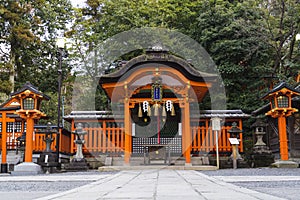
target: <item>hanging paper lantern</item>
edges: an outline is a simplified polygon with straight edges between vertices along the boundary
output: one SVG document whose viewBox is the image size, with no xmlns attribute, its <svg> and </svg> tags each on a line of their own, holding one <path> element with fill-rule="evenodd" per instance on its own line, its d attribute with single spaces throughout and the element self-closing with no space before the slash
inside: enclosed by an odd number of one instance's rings
<svg viewBox="0 0 300 200">
<path fill-rule="evenodd" d="M 167 112 L 172 111 L 172 101 L 171 100 L 167 100 L 166 103 L 166 110 L 169 111 Z"/>
<path fill-rule="evenodd" d="M 148 112 L 149 103 L 146 101 L 144 101 L 143 104 L 143 112 Z"/>
</svg>

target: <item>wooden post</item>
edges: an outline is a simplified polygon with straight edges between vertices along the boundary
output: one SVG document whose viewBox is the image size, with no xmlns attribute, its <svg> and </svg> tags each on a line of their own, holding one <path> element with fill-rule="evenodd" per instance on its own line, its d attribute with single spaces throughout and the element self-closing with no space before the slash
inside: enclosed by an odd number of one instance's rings
<svg viewBox="0 0 300 200">
<path fill-rule="evenodd" d="M 233 144 L 232 147 L 233 161 L 233 169 L 237 169 L 237 151 L 238 145 L 237 144 Z"/>
<path fill-rule="evenodd" d="M 186 164 L 190 164 L 191 162 L 191 138 L 190 123 L 189 106 L 189 102 L 185 102 L 184 115 L 184 135 L 185 152 Z"/>
<path fill-rule="evenodd" d="M 125 142 L 124 159 L 124 163 L 125 165 L 129 165 L 130 160 L 130 156 L 131 152 L 130 149 L 131 141 L 130 143 L 131 138 L 130 129 L 130 115 L 129 106 L 129 102 L 127 98 L 125 98 L 124 105 L 124 119 L 125 137 Z"/>
<path fill-rule="evenodd" d="M 287 160 L 289 159 L 288 154 L 288 144 L 287 140 L 286 125 L 286 119 L 284 115 L 280 115 L 278 118 L 279 137 L 280 147 L 280 152 L 281 160 Z"/>
<path fill-rule="evenodd" d="M 32 117 L 28 117 L 26 120 L 26 139 L 25 156 L 25 162 L 32 162 L 32 158 L 33 144 L 33 139 L 34 123 L 34 119 Z"/>
<path fill-rule="evenodd" d="M 4 111 L 2 114 L 2 156 L 1 169 L 1 173 L 7 173 L 7 147 L 6 143 L 7 139 L 6 124 L 6 114 Z"/>
</svg>

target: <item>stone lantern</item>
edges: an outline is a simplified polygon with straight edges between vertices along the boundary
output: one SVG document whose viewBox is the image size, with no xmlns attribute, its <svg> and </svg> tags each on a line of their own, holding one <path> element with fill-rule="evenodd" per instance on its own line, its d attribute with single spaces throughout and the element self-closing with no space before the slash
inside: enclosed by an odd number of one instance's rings
<svg viewBox="0 0 300 200">
<path fill-rule="evenodd" d="M 88 168 L 88 166 L 86 160 L 83 155 L 83 144 L 85 143 L 84 136 L 85 135 L 87 134 L 87 131 L 83 130 L 83 125 L 80 123 L 78 123 L 75 131 L 71 132 L 76 136 L 76 139 L 74 141 L 77 147 L 77 149 L 76 153 L 71 161 L 69 166 L 66 167 L 67 170 L 76 170 L 74 171 L 81 170 L 87 170 Z"/>
<path fill-rule="evenodd" d="M 45 136 L 44 140 L 46 144 L 46 149 L 40 154 L 39 163 L 43 168 L 46 172 L 46 173 L 53 172 L 56 167 L 58 167 L 58 159 L 56 155 L 51 149 L 51 145 L 54 140 L 53 135 L 54 134 L 58 133 L 57 132 L 56 128 L 53 127 L 49 121 L 46 126 L 42 125 L 43 126 L 39 126 L 35 127 L 38 128 L 39 132 L 45 134 Z"/>
<path fill-rule="evenodd" d="M 266 145 L 263 140 L 263 137 L 266 133 L 266 125 L 261 119 L 257 119 L 255 123 L 250 126 L 254 128 L 254 133 L 256 137 L 256 144 L 255 142 L 254 147 L 266 147 Z"/>
<path fill-rule="evenodd" d="M 237 127 L 237 123 L 235 122 L 232 123 L 232 128 L 228 130 L 228 133 L 230 133 L 230 137 L 229 139 L 232 146 L 232 153 L 231 157 L 233 161 L 233 168 L 236 169 L 237 167 L 237 160 L 241 160 L 242 159 L 241 155 L 240 155 L 238 150 L 239 140 L 239 134 L 243 131 Z"/>
<path fill-rule="evenodd" d="M 73 159 L 73 160 L 77 162 L 82 162 L 80 161 L 84 160 L 83 152 L 82 151 L 82 147 L 85 142 L 84 137 L 85 134 L 87 134 L 87 131 L 85 131 L 84 132 L 83 127 L 81 123 L 78 123 L 76 130 L 72 132 L 72 133 L 76 135 L 77 139 L 75 140 L 74 141 L 77 146 L 77 149 L 76 154 Z"/>
<path fill-rule="evenodd" d="M 274 162 L 274 156 L 273 156 L 271 151 L 268 146 L 264 143 L 263 138 L 266 133 L 266 123 L 264 123 L 262 119 L 258 118 L 257 118 L 254 124 L 253 124 L 250 126 L 254 129 L 254 133 L 256 137 L 256 143 L 254 144 L 253 151 L 251 154 L 251 157 L 250 162 L 251 167 L 267 167 Z"/>
</svg>

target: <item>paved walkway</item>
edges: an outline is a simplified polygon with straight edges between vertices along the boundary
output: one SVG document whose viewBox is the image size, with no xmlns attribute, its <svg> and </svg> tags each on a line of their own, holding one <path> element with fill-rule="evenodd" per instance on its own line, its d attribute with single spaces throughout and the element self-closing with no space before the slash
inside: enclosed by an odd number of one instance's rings
<svg viewBox="0 0 300 200">
<path fill-rule="evenodd" d="M 101 199 L 137 199 L 142 200 L 147 199 L 151 199 L 162 200 L 160 199 L 173 200 L 180 199 L 199 200 L 203 199 L 208 200 L 218 199 L 227 200 L 225 199 L 249 200 L 256 199 L 277 200 L 282 199 L 277 197 L 240 187 L 203 174 L 197 171 L 189 170 L 163 170 L 146 170 L 122 171 L 116 174 L 103 177 L 96 181 L 78 188 L 41 198 L 38 200 L 50 200 L 54 199 L 65 200 L 86 199 L 90 200 Z"/>
</svg>

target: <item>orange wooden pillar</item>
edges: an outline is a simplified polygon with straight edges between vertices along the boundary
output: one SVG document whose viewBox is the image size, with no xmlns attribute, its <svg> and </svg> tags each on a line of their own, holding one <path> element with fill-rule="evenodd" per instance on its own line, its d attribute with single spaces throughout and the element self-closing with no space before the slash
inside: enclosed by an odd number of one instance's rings
<svg viewBox="0 0 300 200">
<path fill-rule="evenodd" d="M 1 173 L 5 173 L 7 172 L 7 147 L 6 143 L 7 139 L 6 124 L 6 114 L 4 111 L 2 114 L 2 154 L 1 169 Z M 5 167 L 6 169 L 4 169 Z"/>
<path fill-rule="evenodd" d="M 191 136 L 190 117 L 190 106 L 188 100 L 188 96 L 186 99 L 186 102 L 182 103 L 183 107 L 182 123 L 183 127 L 182 140 L 182 151 L 186 161 L 185 160 L 186 165 L 190 165 L 191 163 L 191 144 L 192 146 Z"/>
<path fill-rule="evenodd" d="M 289 159 L 288 152 L 288 143 L 287 139 L 286 124 L 286 117 L 284 115 L 280 115 L 278 118 L 278 122 L 279 136 L 280 150 L 281 160 L 287 160 Z"/>
<path fill-rule="evenodd" d="M 189 102 L 187 102 L 185 103 L 184 114 L 184 132 L 185 138 L 184 136 L 185 142 L 185 152 L 186 164 L 190 164 L 191 162 L 191 137 L 190 120 L 190 107 Z"/>
<path fill-rule="evenodd" d="M 25 162 L 32 162 L 33 143 L 33 139 L 34 123 L 34 119 L 32 117 L 28 117 L 26 120 L 27 125 L 26 126 L 26 138 L 25 155 Z"/>
<path fill-rule="evenodd" d="M 124 103 L 124 121 L 125 137 L 125 141 L 124 158 L 124 163 L 125 165 L 129 165 L 130 161 L 131 151 L 131 141 L 130 124 L 130 116 L 129 103 L 128 98 L 125 98 Z"/>
</svg>

